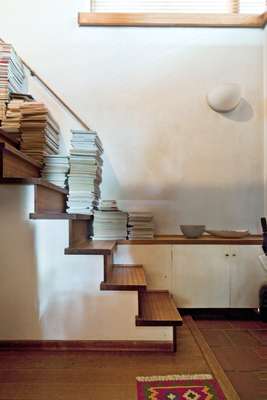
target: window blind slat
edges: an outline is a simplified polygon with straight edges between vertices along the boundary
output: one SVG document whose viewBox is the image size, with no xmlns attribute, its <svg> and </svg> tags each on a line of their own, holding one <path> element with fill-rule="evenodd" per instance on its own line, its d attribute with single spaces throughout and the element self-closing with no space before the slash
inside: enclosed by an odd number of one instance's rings
<svg viewBox="0 0 267 400">
<path fill-rule="evenodd" d="M 91 8 L 92 12 L 126 12 L 124 13 L 138 12 L 165 13 L 163 12 L 186 13 L 227 13 L 258 14 L 263 13 L 266 9 L 266 0 L 91 0 Z"/>
</svg>

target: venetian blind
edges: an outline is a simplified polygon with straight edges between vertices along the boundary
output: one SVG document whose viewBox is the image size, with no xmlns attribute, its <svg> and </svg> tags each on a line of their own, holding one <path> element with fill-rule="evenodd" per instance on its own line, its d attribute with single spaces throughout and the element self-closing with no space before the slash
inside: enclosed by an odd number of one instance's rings
<svg viewBox="0 0 267 400">
<path fill-rule="evenodd" d="M 266 11 L 267 0 L 91 0 L 91 12 L 112 12 L 133 13 L 138 12 L 143 13 L 147 12 L 154 13 L 172 13 L 213 13 L 230 14 L 234 13 L 247 14 L 260 14 Z"/>
</svg>

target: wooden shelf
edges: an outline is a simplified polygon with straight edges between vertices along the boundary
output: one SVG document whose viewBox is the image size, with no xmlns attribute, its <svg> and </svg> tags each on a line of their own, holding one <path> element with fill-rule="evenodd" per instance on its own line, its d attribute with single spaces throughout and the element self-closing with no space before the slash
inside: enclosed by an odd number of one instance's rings
<svg viewBox="0 0 267 400">
<path fill-rule="evenodd" d="M 0 177 L 3 178 L 17 178 L 15 179 L 40 178 L 41 164 L 31 158 L 25 154 L 18 150 L 13 146 L 5 142 L 6 143 L 0 141 Z"/>
<path fill-rule="evenodd" d="M 202 13 L 200 14 L 178 13 L 108 13 L 80 12 L 78 15 L 78 23 L 80 27 L 89 26 L 123 26 L 127 27 L 131 26 L 136 27 L 239 27 L 243 28 L 247 27 L 252 28 L 263 28 L 266 23 L 266 19 L 265 14 L 260 15 L 226 14 L 218 14 Z"/>
<path fill-rule="evenodd" d="M 52 220 L 50 219 L 57 220 L 90 220 L 92 219 L 92 215 L 82 214 L 78 214 L 58 213 L 30 213 L 30 219 L 37 220 Z"/>
<path fill-rule="evenodd" d="M 101 290 L 144 290 L 147 285 L 144 270 L 142 265 L 113 265 L 110 275 L 108 278 L 107 282 L 102 282 L 100 286 Z"/>
<path fill-rule="evenodd" d="M 198 245 L 228 245 L 262 245 L 262 235 L 250 235 L 243 238 L 236 239 L 228 238 L 221 238 L 210 235 L 204 235 L 199 238 L 195 239 L 189 239 L 182 235 L 158 235 L 153 238 L 155 239 L 133 240 L 121 240 L 117 241 L 118 246 L 119 245 L 170 245 L 168 244 L 187 245 L 191 244 Z"/>
<path fill-rule="evenodd" d="M 136 326 L 177 326 L 182 325 L 182 319 L 170 294 L 168 291 L 146 291 L 144 292 L 140 292 L 140 316 L 136 317 Z"/>
<path fill-rule="evenodd" d="M 113 252 L 116 246 L 116 241 L 105 241 L 91 240 L 87 240 L 89 241 L 85 241 L 77 243 L 73 243 L 72 246 L 65 249 L 65 254 L 74 255 L 111 255 Z"/>
</svg>

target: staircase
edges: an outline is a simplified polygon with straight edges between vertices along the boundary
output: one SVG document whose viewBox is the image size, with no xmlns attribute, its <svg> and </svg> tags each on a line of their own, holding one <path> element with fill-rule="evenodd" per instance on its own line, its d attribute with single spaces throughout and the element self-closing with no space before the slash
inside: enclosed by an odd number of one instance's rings
<svg viewBox="0 0 267 400">
<path fill-rule="evenodd" d="M 134 317 L 136 326 L 165 327 L 173 327 L 173 338 L 171 347 L 171 351 L 176 351 L 176 327 L 182 325 L 182 319 L 177 309 L 171 294 L 167 291 L 155 290 L 151 291 L 147 289 L 146 275 L 142 265 L 126 265 L 128 264 L 119 265 L 113 263 L 113 255 L 116 249 L 117 245 L 116 241 L 95 241 L 87 240 L 85 235 L 83 235 L 81 227 L 81 220 L 79 226 L 79 232 L 77 229 L 77 221 L 70 221 L 70 246 L 65 249 L 65 254 L 72 255 L 102 255 L 104 258 L 104 279 L 100 286 L 100 290 L 123 291 L 136 291 L 138 298 L 138 315 Z"/>
<path fill-rule="evenodd" d="M 65 255 L 103 255 L 104 279 L 100 286 L 101 291 L 132 291 L 136 294 L 138 302 L 138 315 L 132 315 L 136 327 L 170 327 L 172 331 L 172 342 L 165 342 L 158 346 L 146 348 L 146 345 L 141 346 L 143 350 L 176 351 L 176 327 L 182 324 L 182 319 L 169 291 L 152 291 L 147 289 L 146 275 L 142 265 L 119 265 L 113 263 L 113 256 L 117 246 L 117 241 L 97 241 L 90 240 L 92 232 L 92 216 L 84 214 L 66 214 L 67 190 L 54 185 L 40 178 L 41 168 L 40 164 L 18 150 L 18 143 L 9 135 L 0 129 L 0 184 L 34 185 L 34 212 L 29 217 L 34 220 L 43 219 L 59 220 L 64 219 L 69 220 L 69 247 L 65 249 Z"/>
</svg>

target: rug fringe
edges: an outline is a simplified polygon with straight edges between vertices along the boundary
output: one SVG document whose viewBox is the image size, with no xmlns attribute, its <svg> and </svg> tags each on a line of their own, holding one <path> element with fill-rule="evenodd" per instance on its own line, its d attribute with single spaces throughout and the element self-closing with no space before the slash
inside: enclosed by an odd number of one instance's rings
<svg viewBox="0 0 267 400">
<path fill-rule="evenodd" d="M 140 377 L 136 377 L 136 379 L 138 382 L 142 382 L 161 381 L 182 380 L 191 380 L 198 379 L 200 380 L 213 379 L 213 376 L 209 374 L 195 374 L 191 375 L 174 375 L 160 376 Z"/>
</svg>

